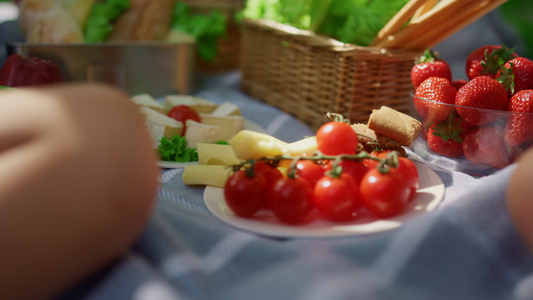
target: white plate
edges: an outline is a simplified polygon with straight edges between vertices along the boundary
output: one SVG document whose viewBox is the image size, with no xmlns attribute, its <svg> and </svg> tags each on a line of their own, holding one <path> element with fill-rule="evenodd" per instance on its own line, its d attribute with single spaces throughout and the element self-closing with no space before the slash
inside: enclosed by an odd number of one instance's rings
<svg viewBox="0 0 533 300">
<path fill-rule="evenodd" d="M 445 187 L 439 176 L 429 168 L 415 161 L 420 177 L 420 186 L 414 198 L 411 202 L 406 212 L 399 216 L 387 219 L 377 219 L 364 210 L 356 221 L 345 223 L 334 223 L 317 217 L 310 222 L 303 225 L 292 226 L 281 223 L 271 212 L 263 210 L 251 219 L 235 216 L 226 204 L 223 194 L 223 189 L 207 186 L 204 192 L 204 202 L 211 213 L 222 221 L 237 228 L 259 234 L 276 237 L 325 237 L 362 235 L 380 232 L 397 228 L 406 222 L 420 215 L 436 209 L 443 198 Z"/>
<path fill-rule="evenodd" d="M 164 161 L 158 161 L 158 166 L 161 168 L 182 168 L 187 166 L 196 165 L 199 163 L 197 161 L 191 162 L 186 162 Z M 244 126 L 245 129 L 262 133 L 266 133 L 266 130 L 261 126 L 260 125 L 253 122 L 245 119 Z"/>
</svg>

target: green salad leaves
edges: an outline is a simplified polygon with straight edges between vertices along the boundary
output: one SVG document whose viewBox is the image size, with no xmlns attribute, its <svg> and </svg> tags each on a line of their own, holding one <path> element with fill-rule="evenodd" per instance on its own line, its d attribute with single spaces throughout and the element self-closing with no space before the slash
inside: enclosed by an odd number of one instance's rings
<svg viewBox="0 0 533 300">
<path fill-rule="evenodd" d="M 313 31 L 317 33 L 329 36 L 346 43 L 351 43 L 362 46 L 368 46 L 387 22 L 406 4 L 409 0 L 247 0 L 245 9 L 242 13 L 242 17 L 257 19 L 268 19 L 302 29 Z"/>
<path fill-rule="evenodd" d="M 88 43 L 95 43 L 105 41 L 109 33 L 112 31 L 113 27 L 112 22 L 119 17 L 121 13 L 130 8 L 131 4 L 129 0 L 106 0 L 108 1 L 94 3 L 85 26 L 85 41 Z"/>
<path fill-rule="evenodd" d="M 207 15 L 195 13 L 192 12 L 190 6 L 183 2 L 179 1 L 175 2 L 173 17 L 171 25 L 171 30 L 177 30 L 183 32 L 192 36 L 196 39 L 198 55 L 206 61 L 210 61 L 214 60 L 218 52 L 218 47 L 217 42 L 219 38 L 226 35 L 226 18 L 219 10 L 213 10 Z"/>
<path fill-rule="evenodd" d="M 161 138 L 158 150 L 160 155 L 161 160 L 168 161 L 185 162 L 198 161 L 198 154 L 196 149 L 187 148 L 187 143 L 186 138 L 176 135 L 172 139 L 168 139 L 164 137 Z"/>
</svg>

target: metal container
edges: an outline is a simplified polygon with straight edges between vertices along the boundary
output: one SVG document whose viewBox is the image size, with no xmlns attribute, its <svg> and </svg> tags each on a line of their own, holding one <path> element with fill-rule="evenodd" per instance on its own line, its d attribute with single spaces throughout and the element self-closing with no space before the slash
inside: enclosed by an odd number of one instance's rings
<svg viewBox="0 0 533 300">
<path fill-rule="evenodd" d="M 194 77 L 196 48 L 194 43 L 112 43 L 90 44 L 41 44 L 7 43 L 7 55 L 17 53 L 26 57 L 34 56 L 52 61 L 58 64 L 63 76 L 66 81 L 77 81 L 104 82 L 117 86 L 130 95 L 142 93 L 147 93 L 155 97 L 160 97 L 170 94 L 192 94 L 194 87 Z"/>
</svg>

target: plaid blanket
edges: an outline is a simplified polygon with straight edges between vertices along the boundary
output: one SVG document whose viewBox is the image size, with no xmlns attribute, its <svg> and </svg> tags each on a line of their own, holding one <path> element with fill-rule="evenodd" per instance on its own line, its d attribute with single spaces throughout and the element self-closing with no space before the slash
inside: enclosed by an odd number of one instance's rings
<svg viewBox="0 0 533 300">
<path fill-rule="evenodd" d="M 183 185 L 181 178 L 182 169 L 163 170 L 160 177 L 161 185 L 154 214 L 144 233 L 133 248 L 115 263 L 87 280 L 64 295 L 61 299 L 212 299 L 229 300 L 252 299 L 300 299 L 304 300 L 363 299 L 466 299 L 533 299 L 533 261 L 509 220 L 504 201 L 506 183 L 515 166 L 510 166 L 490 176 L 475 178 L 461 173 L 444 170 L 427 163 L 414 153 L 409 151 L 410 158 L 424 163 L 439 175 L 446 187 L 444 200 L 438 209 L 406 223 L 400 228 L 382 233 L 362 236 L 321 238 L 270 238 L 236 229 L 211 216 L 202 199 L 203 188 Z M 197 95 L 216 102 L 231 101 L 239 105 L 245 117 L 264 127 L 268 133 L 288 142 L 297 140 L 312 133 L 305 125 L 276 109 L 249 98 L 237 90 L 238 75 L 234 74 L 210 83 L 213 88 L 203 90 Z"/>
</svg>

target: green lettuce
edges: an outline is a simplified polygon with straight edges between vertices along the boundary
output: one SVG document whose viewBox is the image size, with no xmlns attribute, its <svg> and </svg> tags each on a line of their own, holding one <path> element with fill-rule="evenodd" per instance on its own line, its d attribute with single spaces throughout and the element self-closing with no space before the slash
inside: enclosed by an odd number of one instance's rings
<svg viewBox="0 0 533 300">
<path fill-rule="evenodd" d="M 268 19 L 302 29 L 309 30 L 332 37 L 342 42 L 365 46 L 369 45 L 386 23 L 406 4 L 409 0 L 248 0 L 242 13 L 242 17 L 257 19 Z"/>
<path fill-rule="evenodd" d="M 194 161 L 198 161 L 198 154 L 196 149 L 191 148 L 187 148 L 187 143 L 185 137 L 177 135 L 170 139 L 163 137 L 161 138 L 158 150 L 159 150 L 160 158 L 165 161 L 188 162 Z"/>
<path fill-rule="evenodd" d="M 200 14 L 196 14 L 191 11 L 190 6 L 183 2 L 177 1 L 174 7 L 173 17 L 171 25 L 171 30 L 177 30 L 183 32 L 192 36 L 196 39 L 198 55 L 206 61 L 211 61 L 216 58 L 218 51 L 218 47 L 217 43 L 218 39 L 226 35 L 226 18 L 219 10 L 212 10 L 208 15 Z"/>
<path fill-rule="evenodd" d="M 95 43 L 105 41 L 110 32 L 113 30 L 112 22 L 119 17 L 121 13 L 130 8 L 131 4 L 129 0 L 106 0 L 108 1 L 94 3 L 86 23 L 84 32 L 85 36 L 85 41 L 88 43 Z"/>
</svg>

